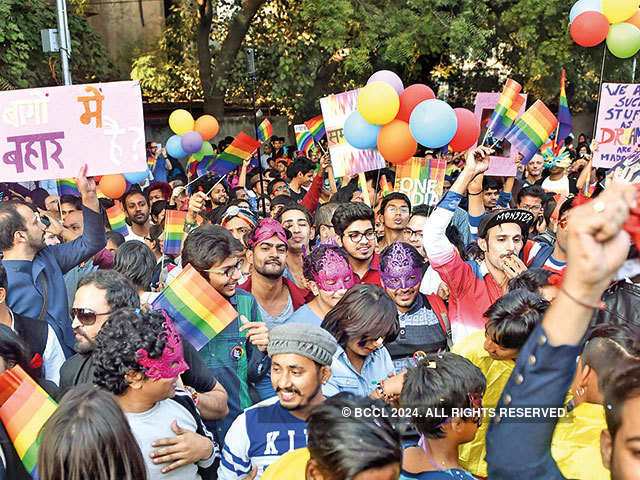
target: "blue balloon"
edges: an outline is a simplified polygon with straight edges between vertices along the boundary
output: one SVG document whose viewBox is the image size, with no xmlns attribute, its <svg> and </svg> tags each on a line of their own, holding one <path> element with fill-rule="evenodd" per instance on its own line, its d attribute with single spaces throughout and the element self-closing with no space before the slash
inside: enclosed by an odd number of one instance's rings
<svg viewBox="0 0 640 480">
<path fill-rule="evenodd" d="M 431 148 L 439 148 L 449 143 L 456 134 L 458 124 L 456 115 L 453 109 L 446 102 L 436 99 L 432 99 L 421 102 L 417 105 L 411 114 L 409 124 L 411 133 L 417 142 L 426 147 Z"/>
<path fill-rule="evenodd" d="M 360 149 L 366 149 L 375 148 L 377 145 L 377 137 L 382 125 L 373 125 L 366 121 L 357 109 L 349 115 L 345 121 L 343 128 L 344 137 L 351 146 Z"/>
<path fill-rule="evenodd" d="M 126 181 L 132 184 L 136 184 L 141 183 L 146 180 L 148 175 L 148 171 L 144 171 L 140 172 L 134 172 L 124 173 L 123 176 L 124 176 Z"/>
<path fill-rule="evenodd" d="M 602 13 L 602 4 L 601 0 L 578 0 L 571 9 L 570 14 L 570 23 L 572 23 L 576 17 L 582 13 L 589 11 L 596 11 Z"/>
<path fill-rule="evenodd" d="M 166 143 L 166 150 L 168 154 L 172 157 L 176 159 L 184 158 L 187 154 L 182 147 L 181 142 L 181 135 L 174 135 L 168 139 Z"/>
</svg>

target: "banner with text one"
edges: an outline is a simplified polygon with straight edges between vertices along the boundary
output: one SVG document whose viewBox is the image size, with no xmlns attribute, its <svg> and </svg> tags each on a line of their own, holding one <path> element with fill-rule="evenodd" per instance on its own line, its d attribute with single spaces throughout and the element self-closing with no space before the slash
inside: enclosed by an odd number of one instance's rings
<svg viewBox="0 0 640 480">
<path fill-rule="evenodd" d="M 423 158 L 414 157 L 407 162 L 396 166 L 396 178 L 394 190 L 405 193 L 409 198 L 413 206 L 422 204 L 431 205 L 435 205 L 440 199 L 443 193 L 444 181 L 446 166 L 446 160 L 441 158 L 434 158 L 430 160 Z"/>
<path fill-rule="evenodd" d="M 17 182 L 75 177 L 84 163 L 88 164 L 87 176 L 146 171 L 145 136 L 141 92 L 138 80 L 117 82 L 50 87 L 0 92 L 0 180 L 7 182 Z"/>
</svg>

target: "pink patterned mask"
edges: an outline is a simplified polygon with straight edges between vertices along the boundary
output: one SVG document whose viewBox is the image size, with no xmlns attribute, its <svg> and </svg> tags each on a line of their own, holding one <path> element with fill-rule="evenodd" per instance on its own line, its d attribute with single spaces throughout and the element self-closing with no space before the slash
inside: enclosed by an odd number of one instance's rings
<svg viewBox="0 0 640 480">
<path fill-rule="evenodd" d="M 249 246 L 253 247 L 262 242 L 275 236 L 288 245 L 288 239 L 285 230 L 279 222 L 271 218 L 262 219 L 248 241 Z"/>
<path fill-rule="evenodd" d="M 333 292 L 341 290 L 347 290 L 355 285 L 355 280 L 352 268 L 344 258 L 331 249 L 327 249 L 320 262 L 321 267 L 315 279 L 316 282 L 321 290 L 329 292 Z"/>
<path fill-rule="evenodd" d="M 172 322 L 163 310 L 165 321 L 163 325 L 166 336 L 166 345 L 160 358 L 156 359 L 149 358 L 148 353 L 145 349 L 139 349 L 136 353 L 136 360 L 138 364 L 146 368 L 146 376 L 154 380 L 175 378 L 190 368 L 184 360 L 182 341 Z"/>
<path fill-rule="evenodd" d="M 414 267 L 414 260 L 409 251 L 400 243 L 395 243 L 392 247 L 391 251 L 388 255 L 388 260 L 386 263 L 386 268 L 380 272 L 381 278 L 385 287 L 394 290 L 412 288 L 420 284 L 422 277 L 422 271 L 420 267 Z"/>
</svg>

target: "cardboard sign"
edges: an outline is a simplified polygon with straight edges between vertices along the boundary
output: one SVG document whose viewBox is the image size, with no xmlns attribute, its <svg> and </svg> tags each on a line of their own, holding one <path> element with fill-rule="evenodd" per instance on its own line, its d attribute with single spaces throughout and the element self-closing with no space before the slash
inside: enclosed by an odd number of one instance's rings
<svg viewBox="0 0 640 480">
<path fill-rule="evenodd" d="M 413 206 L 422 204 L 431 205 L 435 205 L 443 195 L 444 180 L 446 168 L 446 160 L 439 158 L 428 160 L 421 158 L 414 157 L 406 163 L 396 166 L 396 178 L 394 190 L 405 193 L 409 198 Z"/>
<path fill-rule="evenodd" d="M 7 182 L 16 182 L 75 177 L 84 163 L 88 164 L 88 176 L 145 171 L 147 167 L 141 91 L 138 81 L 119 82 L 53 87 L 7 91 L 0 92 L 0 178 Z"/>
<path fill-rule="evenodd" d="M 600 97 L 600 104 L 597 124 L 596 139 L 599 144 L 598 151 L 594 153 L 593 166 L 597 167 L 610 168 L 619 164 L 623 164 L 637 153 L 640 142 L 640 84 L 631 84 L 604 83 Z"/>
<path fill-rule="evenodd" d="M 350 91 L 326 97 L 319 99 L 325 124 L 329 150 L 334 174 L 338 178 L 346 175 L 353 176 L 363 172 L 384 168 L 387 164 L 376 148 L 363 150 L 351 146 L 346 140 L 343 133 L 344 122 L 349 115 L 357 109 L 357 97 L 360 89 Z"/>
<path fill-rule="evenodd" d="M 485 176 L 515 176 L 517 171 L 516 161 L 518 157 L 518 152 L 514 149 L 510 148 L 510 144 L 506 140 L 501 143 L 505 146 L 502 155 L 491 156 L 489 169 L 485 172 Z M 479 138 L 479 142 L 483 141 L 486 131 L 486 126 L 493 111 L 497 105 L 499 99 L 502 93 L 477 93 L 474 114 L 479 119 L 482 128 Z M 524 102 L 516 120 L 525 112 L 527 94 L 519 94 L 524 98 Z"/>
</svg>

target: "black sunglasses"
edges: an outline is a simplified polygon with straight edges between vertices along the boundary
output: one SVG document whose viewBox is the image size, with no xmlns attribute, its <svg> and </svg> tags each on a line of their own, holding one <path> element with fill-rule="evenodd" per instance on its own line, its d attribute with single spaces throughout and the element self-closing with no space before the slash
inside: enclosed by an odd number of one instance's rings
<svg viewBox="0 0 640 480">
<path fill-rule="evenodd" d="M 85 326 L 90 326 L 94 324 L 98 316 L 108 315 L 113 312 L 98 313 L 94 312 L 89 309 L 81 308 L 71 308 L 70 313 L 72 320 L 76 318 Z"/>
</svg>

